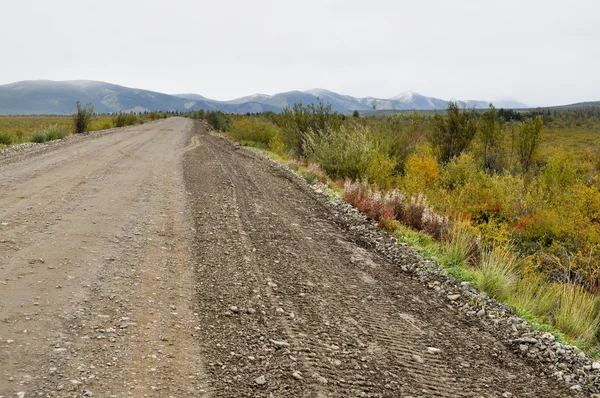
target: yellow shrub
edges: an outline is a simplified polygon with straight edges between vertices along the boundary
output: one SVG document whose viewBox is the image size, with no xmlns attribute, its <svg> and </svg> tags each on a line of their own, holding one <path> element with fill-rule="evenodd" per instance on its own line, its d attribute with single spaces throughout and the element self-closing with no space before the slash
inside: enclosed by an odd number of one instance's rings
<svg viewBox="0 0 600 398">
<path fill-rule="evenodd" d="M 411 193 L 416 193 L 422 191 L 436 183 L 440 173 L 439 167 L 431 149 L 429 146 L 422 146 L 417 152 L 409 156 L 406 163 L 404 181 L 405 185 Z"/>
<path fill-rule="evenodd" d="M 396 161 L 382 154 L 378 154 L 370 163 L 366 171 L 367 180 L 381 188 L 379 189 L 385 190 L 389 189 L 395 181 L 394 171 L 396 166 Z"/>
</svg>

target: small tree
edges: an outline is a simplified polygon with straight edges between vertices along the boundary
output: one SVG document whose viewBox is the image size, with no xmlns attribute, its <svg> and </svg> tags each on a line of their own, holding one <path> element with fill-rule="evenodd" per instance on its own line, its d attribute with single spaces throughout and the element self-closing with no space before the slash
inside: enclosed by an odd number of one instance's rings
<svg viewBox="0 0 600 398">
<path fill-rule="evenodd" d="M 358 110 L 354 110 L 353 115 L 354 118 L 359 118 L 360 116 L 359 112 Z"/>
<path fill-rule="evenodd" d="M 539 146 L 541 135 L 541 131 L 543 127 L 543 120 L 541 116 L 538 116 L 534 119 L 529 119 L 520 123 L 517 130 L 516 139 L 517 153 L 522 167 L 524 171 L 528 171 L 533 163 L 534 156 Z"/>
<path fill-rule="evenodd" d="M 78 100 L 76 104 L 77 108 L 77 112 L 73 118 L 73 129 L 75 134 L 84 133 L 89 129 L 89 125 L 92 117 L 94 113 L 94 109 L 93 104 L 89 103 L 83 108 Z"/>
<path fill-rule="evenodd" d="M 501 152 L 501 146 L 504 135 L 504 120 L 500 118 L 494 106 L 490 103 L 490 109 L 483 114 L 480 121 L 479 128 L 482 146 L 482 158 L 484 167 L 489 170 L 498 169 Z"/>
<path fill-rule="evenodd" d="M 463 151 L 467 149 L 475 136 L 477 129 L 477 125 L 474 110 L 469 111 L 465 109 L 461 110 L 456 102 L 452 101 L 448 104 L 447 115 L 437 114 L 434 116 L 432 130 L 428 137 L 431 144 L 437 153 L 439 159 L 442 163 L 446 163 L 455 157 L 460 155 Z"/>
</svg>

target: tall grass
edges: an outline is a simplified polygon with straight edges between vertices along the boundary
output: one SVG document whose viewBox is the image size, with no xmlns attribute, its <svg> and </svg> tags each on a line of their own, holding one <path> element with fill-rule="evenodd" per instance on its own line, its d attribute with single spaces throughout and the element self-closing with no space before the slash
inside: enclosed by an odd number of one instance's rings
<svg viewBox="0 0 600 398">
<path fill-rule="evenodd" d="M 494 247 L 484 248 L 481 252 L 481 258 L 479 264 L 475 269 L 474 273 L 478 287 L 485 292 L 491 297 L 501 301 L 506 301 L 512 294 L 519 277 L 518 275 L 517 262 L 512 251 L 506 246 L 492 246 Z"/>
</svg>

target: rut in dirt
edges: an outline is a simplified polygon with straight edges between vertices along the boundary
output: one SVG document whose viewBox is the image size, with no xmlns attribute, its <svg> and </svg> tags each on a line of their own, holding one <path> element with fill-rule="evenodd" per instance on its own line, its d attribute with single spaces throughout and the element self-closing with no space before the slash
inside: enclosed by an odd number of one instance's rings
<svg viewBox="0 0 600 398">
<path fill-rule="evenodd" d="M 375 253 L 352 234 L 323 201 L 286 171 L 257 155 L 207 131 L 197 122 L 193 138 L 184 156 L 184 177 L 196 233 L 193 243 L 197 308 L 200 327 L 198 343 L 207 374 L 202 396 L 219 397 L 271 396 L 276 397 L 559 397 L 567 395 L 564 387 L 551 380 L 539 377 L 540 370 L 525 363 L 503 343 L 479 328 L 420 284 L 404 275 L 398 267 Z"/>
</svg>

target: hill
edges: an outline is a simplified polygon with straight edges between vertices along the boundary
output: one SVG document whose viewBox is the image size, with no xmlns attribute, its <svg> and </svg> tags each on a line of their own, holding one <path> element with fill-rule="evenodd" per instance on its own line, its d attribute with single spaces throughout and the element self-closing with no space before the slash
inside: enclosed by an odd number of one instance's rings
<svg viewBox="0 0 600 398">
<path fill-rule="evenodd" d="M 147 90 L 131 88 L 103 82 L 86 80 L 60 81 L 39 80 L 35 81 L 24 81 L 0 86 L 0 114 L 71 114 L 75 112 L 76 101 L 83 103 L 93 103 L 96 113 L 139 112 L 158 110 L 163 111 L 218 110 L 229 113 L 240 113 L 279 112 L 285 107 L 290 107 L 297 103 L 316 104 L 320 101 L 331 104 L 333 110 L 349 114 L 354 111 L 373 111 L 442 110 L 447 108 L 448 101 L 411 92 L 407 92 L 388 99 L 372 97 L 356 97 L 345 95 L 322 89 L 315 89 L 304 91 L 290 91 L 272 95 L 256 94 L 227 101 L 212 100 L 201 95 L 192 93 L 171 95 Z M 459 101 L 460 105 L 470 108 L 484 109 L 489 106 L 489 101 Z M 526 108 L 527 105 L 514 101 L 504 102 L 512 108 Z M 503 104 L 496 107 L 508 107 Z"/>
</svg>

